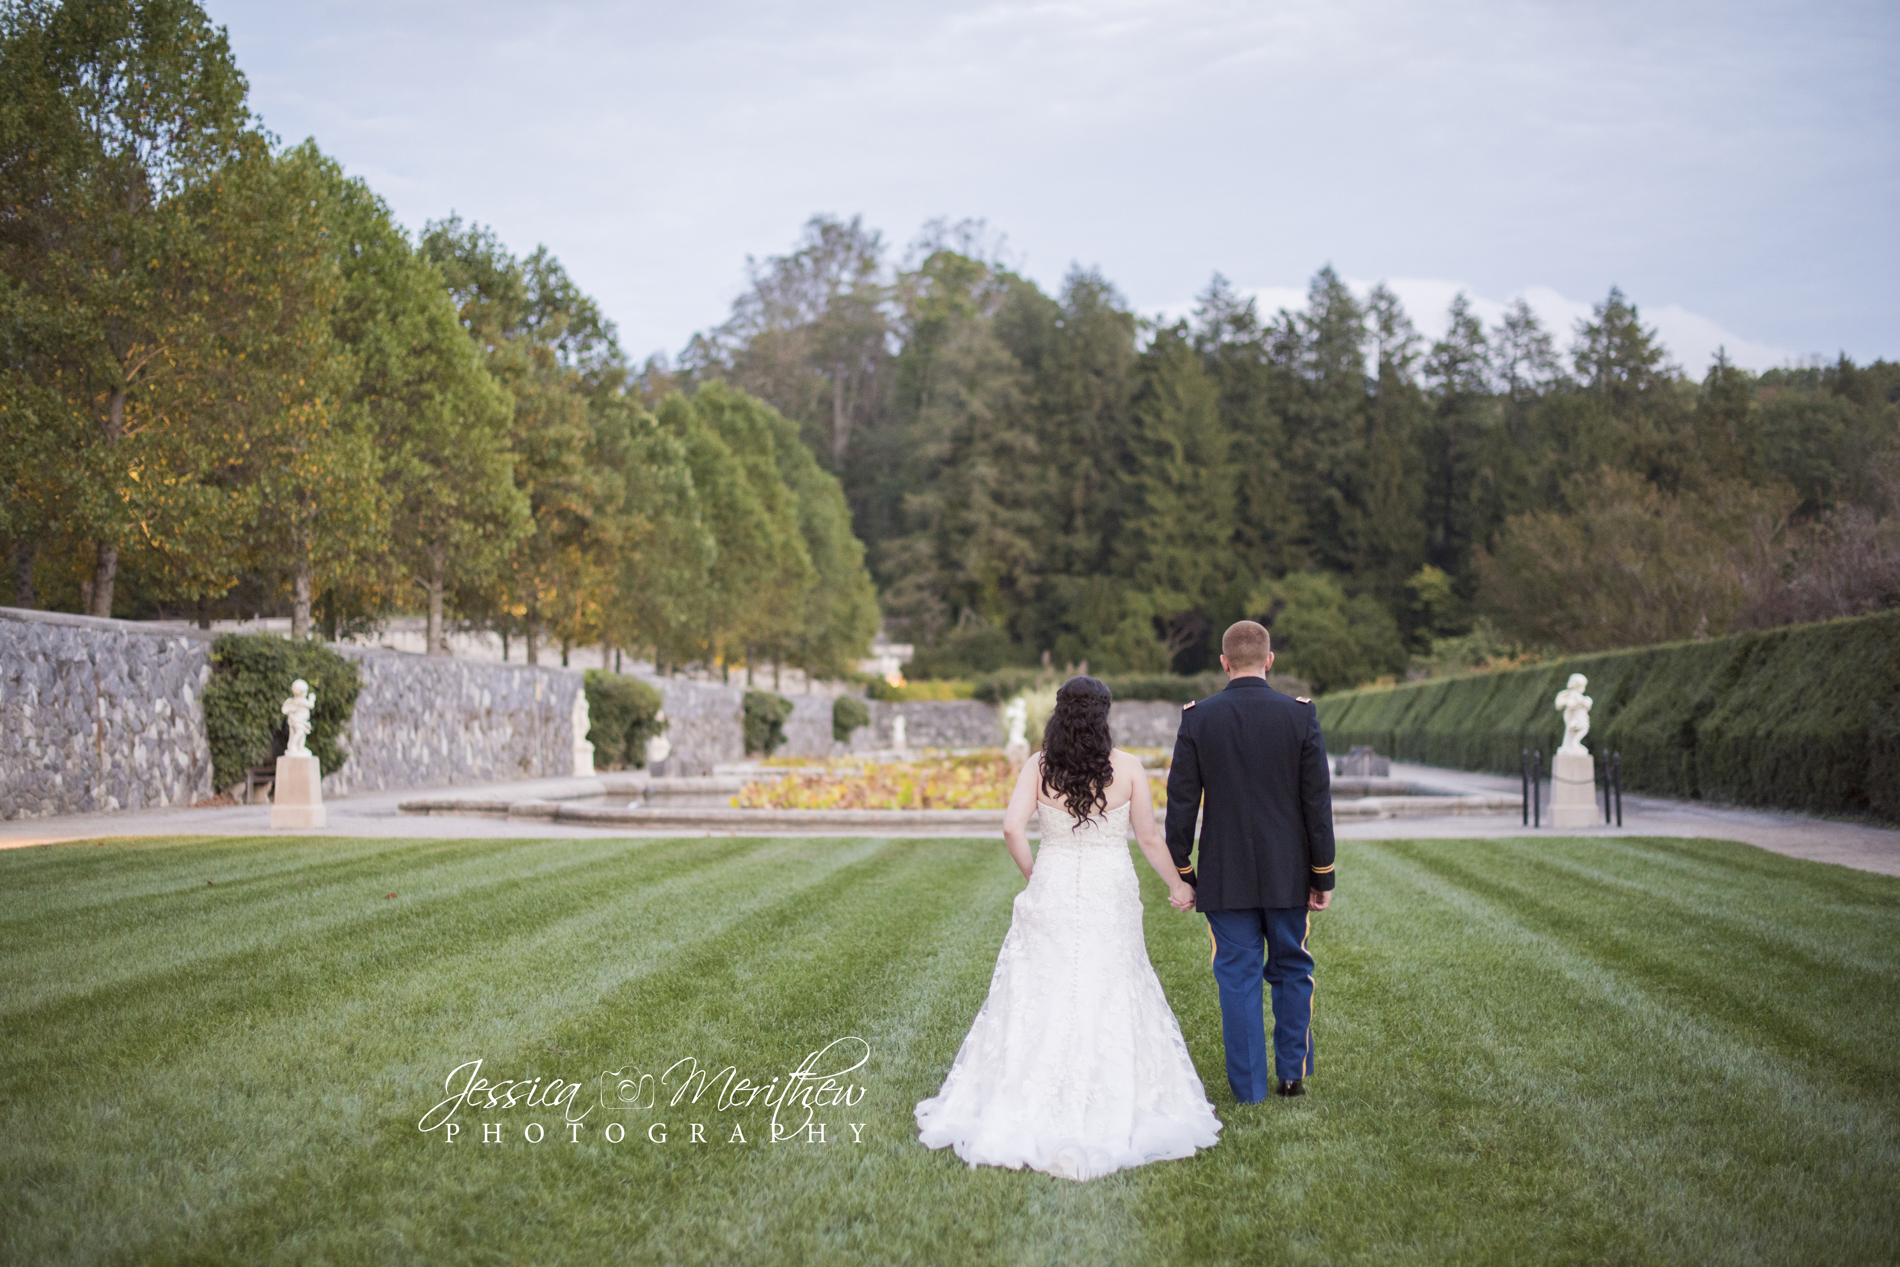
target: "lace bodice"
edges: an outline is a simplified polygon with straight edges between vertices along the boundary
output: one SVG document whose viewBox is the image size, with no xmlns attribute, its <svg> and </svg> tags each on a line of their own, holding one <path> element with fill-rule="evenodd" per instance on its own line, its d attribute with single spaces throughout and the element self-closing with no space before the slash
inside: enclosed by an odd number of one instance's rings
<svg viewBox="0 0 1900 1267">
<path fill-rule="evenodd" d="M 1090 820 L 1078 823 L 1067 809 L 1038 802 L 1042 846 L 1067 844 L 1080 845 L 1111 844 L 1125 849 L 1129 834 L 1128 830 L 1131 801 L 1096 815 Z"/>
</svg>

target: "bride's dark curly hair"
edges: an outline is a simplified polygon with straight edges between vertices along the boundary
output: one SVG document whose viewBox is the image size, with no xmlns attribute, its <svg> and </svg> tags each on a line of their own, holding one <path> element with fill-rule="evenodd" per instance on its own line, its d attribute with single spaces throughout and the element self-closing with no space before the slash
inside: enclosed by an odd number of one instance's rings
<svg viewBox="0 0 1900 1267">
<path fill-rule="evenodd" d="M 1106 790 L 1115 777 L 1111 760 L 1112 743 L 1108 723 L 1112 695 L 1105 683 L 1091 676 L 1076 676 L 1065 682 L 1058 692 L 1055 707 L 1045 726 L 1042 748 L 1041 784 L 1044 790 L 1060 795 L 1078 822 L 1087 822 L 1106 807 Z"/>
</svg>

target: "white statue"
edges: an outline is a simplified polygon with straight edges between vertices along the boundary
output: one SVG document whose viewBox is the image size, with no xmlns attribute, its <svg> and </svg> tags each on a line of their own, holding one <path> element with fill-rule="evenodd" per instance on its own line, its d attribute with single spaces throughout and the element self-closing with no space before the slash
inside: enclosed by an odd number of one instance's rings
<svg viewBox="0 0 1900 1267">
<path fill-rule="evenodd" d="M 1012 747 L 1018 744 L 1026 745 L 1026 732 L 1028 709 L 1027 699 L 1020 694 L 1007 705 L 1004 715 L 1008 728 L 1007 745 Z"/>
<path fill-rule="evenodd" d="M 1581 674 L 1571 674 L 1566 687 L 1555 696 L 1555 707 L 1563 713 L 1565 728 L 1565 737 L 1558 751 L 1566 753 L 1586 753 L 1582 741 L 1589 729 L 1589 716 L 1593 700 L 1582 692 L 1587 685 L 1587 678 Z"/>
<path fill-rule="evenodd" d="M 646 740 L 646 763 L 649 771 L 670 756 L 671 746 L 670 742 L 663 730 Z M 661 710 L 655 713 L 655 723 L 664 723 L 666 719 L 665 712 Z"/>
<path fill-rule="evenodd" d="M 893 718 L 892 727 L 892 738 L 893 748 L 900 752 L 907 751 L 906 719 L 900 714 Z"/>
<path fill-rule="evenodd" d="M 595 774 L 594 763 L 595 748 L 587 738 L 591 728 L 588 703 L 584 689 L 577 692 L 571 714 L 573 742 L 571 757 L 571 775 L 575 777 L 591 777 Z"/>
<path fill-rule="evenodd" d="M 1028 704 L 1026 697 L 1019 695 L 1008 704 L 1004 711 L 1004 718 L 1009 729 L 1005 747 L 1005 755 L 1013 770 L 1020 770 L 1028 759 L 1029 751 L 1026 735 Z"/>
<path fill-rule="evenodd" d="M 304 679 L 296 679 L 291 686 L 291 696 L 282 703 L 281 710 L 288 720 L 289 736 L 285 755 L 295 757 L 311 756 L 306 742 L 311 730 L 311 717 L 318 696 Z"/>
</svg>

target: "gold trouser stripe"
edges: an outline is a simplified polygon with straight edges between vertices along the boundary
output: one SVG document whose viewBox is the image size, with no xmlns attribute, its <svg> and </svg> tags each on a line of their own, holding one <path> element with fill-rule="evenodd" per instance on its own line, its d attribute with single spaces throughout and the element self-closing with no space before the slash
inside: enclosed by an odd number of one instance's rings
<svg viewBox="0 0 1900 1267">
<path fill-rule="evenodd" d="M 1218 952 L 1218 945 L 1210 922 L 1208 926 L 1208 930 L 1210 939 L 1210 965 L 1214 962 Z"/>
<path fill-rule="evenodd" d="M 1316 987 L 1313 976 L 1309 973 L 1309 985 L 1312 989 L 1312 993 L 1309 997 L 1309 1024 L 1306 1030 L 1306 1049 L 1302 1069 L 1302 1077 L 1310 1075 L 1312 1068 L 1312 1018 L 1316 996 Z M 1306 917 L 1306 928 L 1302 938 L 1301 947 L 1305 952 L 1311 928 L 1311 911 L 1309 910 Z"/>
</svg>

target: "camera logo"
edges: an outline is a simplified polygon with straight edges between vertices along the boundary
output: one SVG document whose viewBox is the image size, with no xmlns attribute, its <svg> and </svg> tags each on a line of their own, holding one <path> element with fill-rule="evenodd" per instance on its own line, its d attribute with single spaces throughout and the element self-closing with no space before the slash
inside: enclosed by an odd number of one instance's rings
<svg viewBox="0 0 1900 1267">
<path fill-rule="evenodd" d="M 600 1074 L 599 1104 L 602 1109 L 611 1112 L 650 1109 L 655 1105 L 655 1079 L 652 1074 L 641 1073 L 635 1065 L 627 1065 L 618 1070 L 604 1071 Z"/>
</svg>

